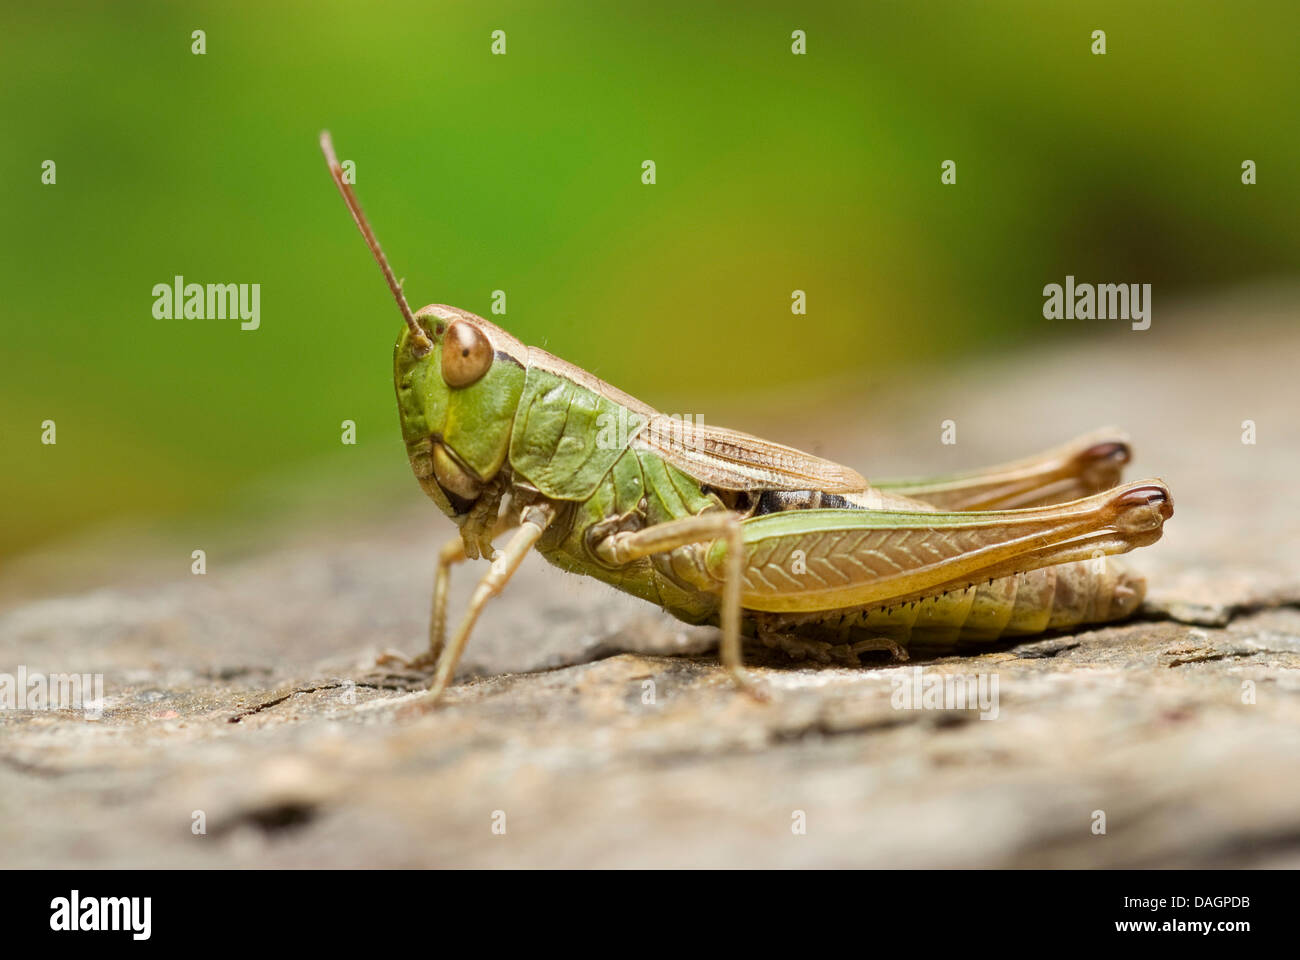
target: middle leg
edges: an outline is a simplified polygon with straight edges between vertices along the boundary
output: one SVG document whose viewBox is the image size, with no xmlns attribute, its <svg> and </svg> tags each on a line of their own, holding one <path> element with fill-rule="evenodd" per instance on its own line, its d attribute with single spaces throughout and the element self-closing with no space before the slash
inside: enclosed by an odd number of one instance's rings
<svg viewBox="0 0 1300 960">
<path fill-rule="evenodd" d="M 766 695 L 744 671 L 740 631 L 742 570 L 745 557 L 740 513 L 714 512 L 664 523 L 640 530 L 611 534 L 595 546 L 598 555 L 607 562 L 618 565 L 648 556 L 669 552 L 680 547 L 722 541 L 726 546 L 722 582 L 720 659 L 739 688 L 757 699 L 765 699 Z"/>
</svg>

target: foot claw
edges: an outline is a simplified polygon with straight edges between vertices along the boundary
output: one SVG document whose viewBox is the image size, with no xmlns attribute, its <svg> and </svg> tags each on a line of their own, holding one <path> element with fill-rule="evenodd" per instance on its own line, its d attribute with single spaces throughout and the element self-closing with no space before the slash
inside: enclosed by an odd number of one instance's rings
<svg viewBox="0 0 1300 960">
<path fill-rule="evenodd" d="M 395 665 L 408 670 L 425 671 L 437 661 L 437 654 L 431 651 L 427 651 L 415 657 L 409 657 L 397 651 L 385 650 L 375 659 L 374 666 L 390 666 Z"/>
<path fill-rule="evenodd" d="M 739 691 L 757 702 L 769 702 L 772 698 L 765 686 L 752 678 L 748 674 L 731 670 L 730 675 L 733 682 Z"/>
</svg>

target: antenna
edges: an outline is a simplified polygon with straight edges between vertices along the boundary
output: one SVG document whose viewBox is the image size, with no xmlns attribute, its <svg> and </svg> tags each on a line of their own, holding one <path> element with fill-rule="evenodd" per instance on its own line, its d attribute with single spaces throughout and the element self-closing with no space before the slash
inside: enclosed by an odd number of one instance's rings
<svg viewBox="0 0 1300 960">
<path fill-rule="evenodd" d="M 336 156 L 329 131 L 321 131 L 320 145 L 328 164 L 331 175 L 375 259 L 379 265 L 415 342 L 415 351 L 419 356 L 428 353 L 432 348 L 432 344 L 417 322 L 393 273 L 350 185 L 344 181 L 342 168 Z"/>
</svg>

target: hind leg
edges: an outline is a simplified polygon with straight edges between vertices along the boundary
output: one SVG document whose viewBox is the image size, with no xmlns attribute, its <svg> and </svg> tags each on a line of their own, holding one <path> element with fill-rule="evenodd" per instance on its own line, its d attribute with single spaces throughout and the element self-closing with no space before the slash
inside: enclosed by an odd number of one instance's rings
<svg viewBox="0 0 1300 960">
<path fill-rule="evenodd" d="M 1131 449 L 1126 434 L 1108 427 L 1077 438 L 1064 445 L 1028 458 L 967 473 L 943 477 L 874 482 L 874 488 L 923 502 L 945 511 L 1012 509 L 1053 504 L 1082 498 L 1111 488 L 1120 481 L 1123 467 L 1131 460 Z"/>
</svg>

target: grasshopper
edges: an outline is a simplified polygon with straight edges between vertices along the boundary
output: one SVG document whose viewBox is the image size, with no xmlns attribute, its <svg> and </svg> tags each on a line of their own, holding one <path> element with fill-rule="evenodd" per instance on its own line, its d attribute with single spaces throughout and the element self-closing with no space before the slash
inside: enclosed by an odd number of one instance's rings
<svg viewBox="0 0 1300 960">
<path fill-rule="evenodd" d="M 1145 581 L 1108 557 L 1156 542 L 1174 509 L 1166 484 L 1156 480 L 1117 485 L 1131 451 L 1124 435 L 1104 430 L 1026 460 L 952 477 L 870 483 L 848 467 L 758 437 L 670 417 L 470 312 L 435 303 L 413 313 L 338 162 L 328 132 L 320 140 L 332 177 L 379 266 L 405 320 L 394 349 L 394 377 L 401 429 L 412 469 L 425 494 L 458 526 L 460 534 L 438 552 L 427 652 L 406 664 L 435 670 L 426 699 L 431 704 L 446 690 L 480 613 L 534 549 L 564 571 L 587 575 L 657 605 L 685 622 L 721 626 L 720 659 L 740 689 L 764 696 L 742 665 L 742 634 L 798 657 L 858 663 L 860 653 L 879 650 L 905 660 L 908 650 L 932 653 L 968 649 L 999 640 L 1121 619 L 1133 613 L 1145 594 Z M 450 641 L 444 642 L 451 567 L 478 557 L 490 560 Z M 633 425 L 613 442 L 598 442 L 610 420 Z M 491 544 L 506 533 L 510 537 L 499 551 Z"/>
</svg>

